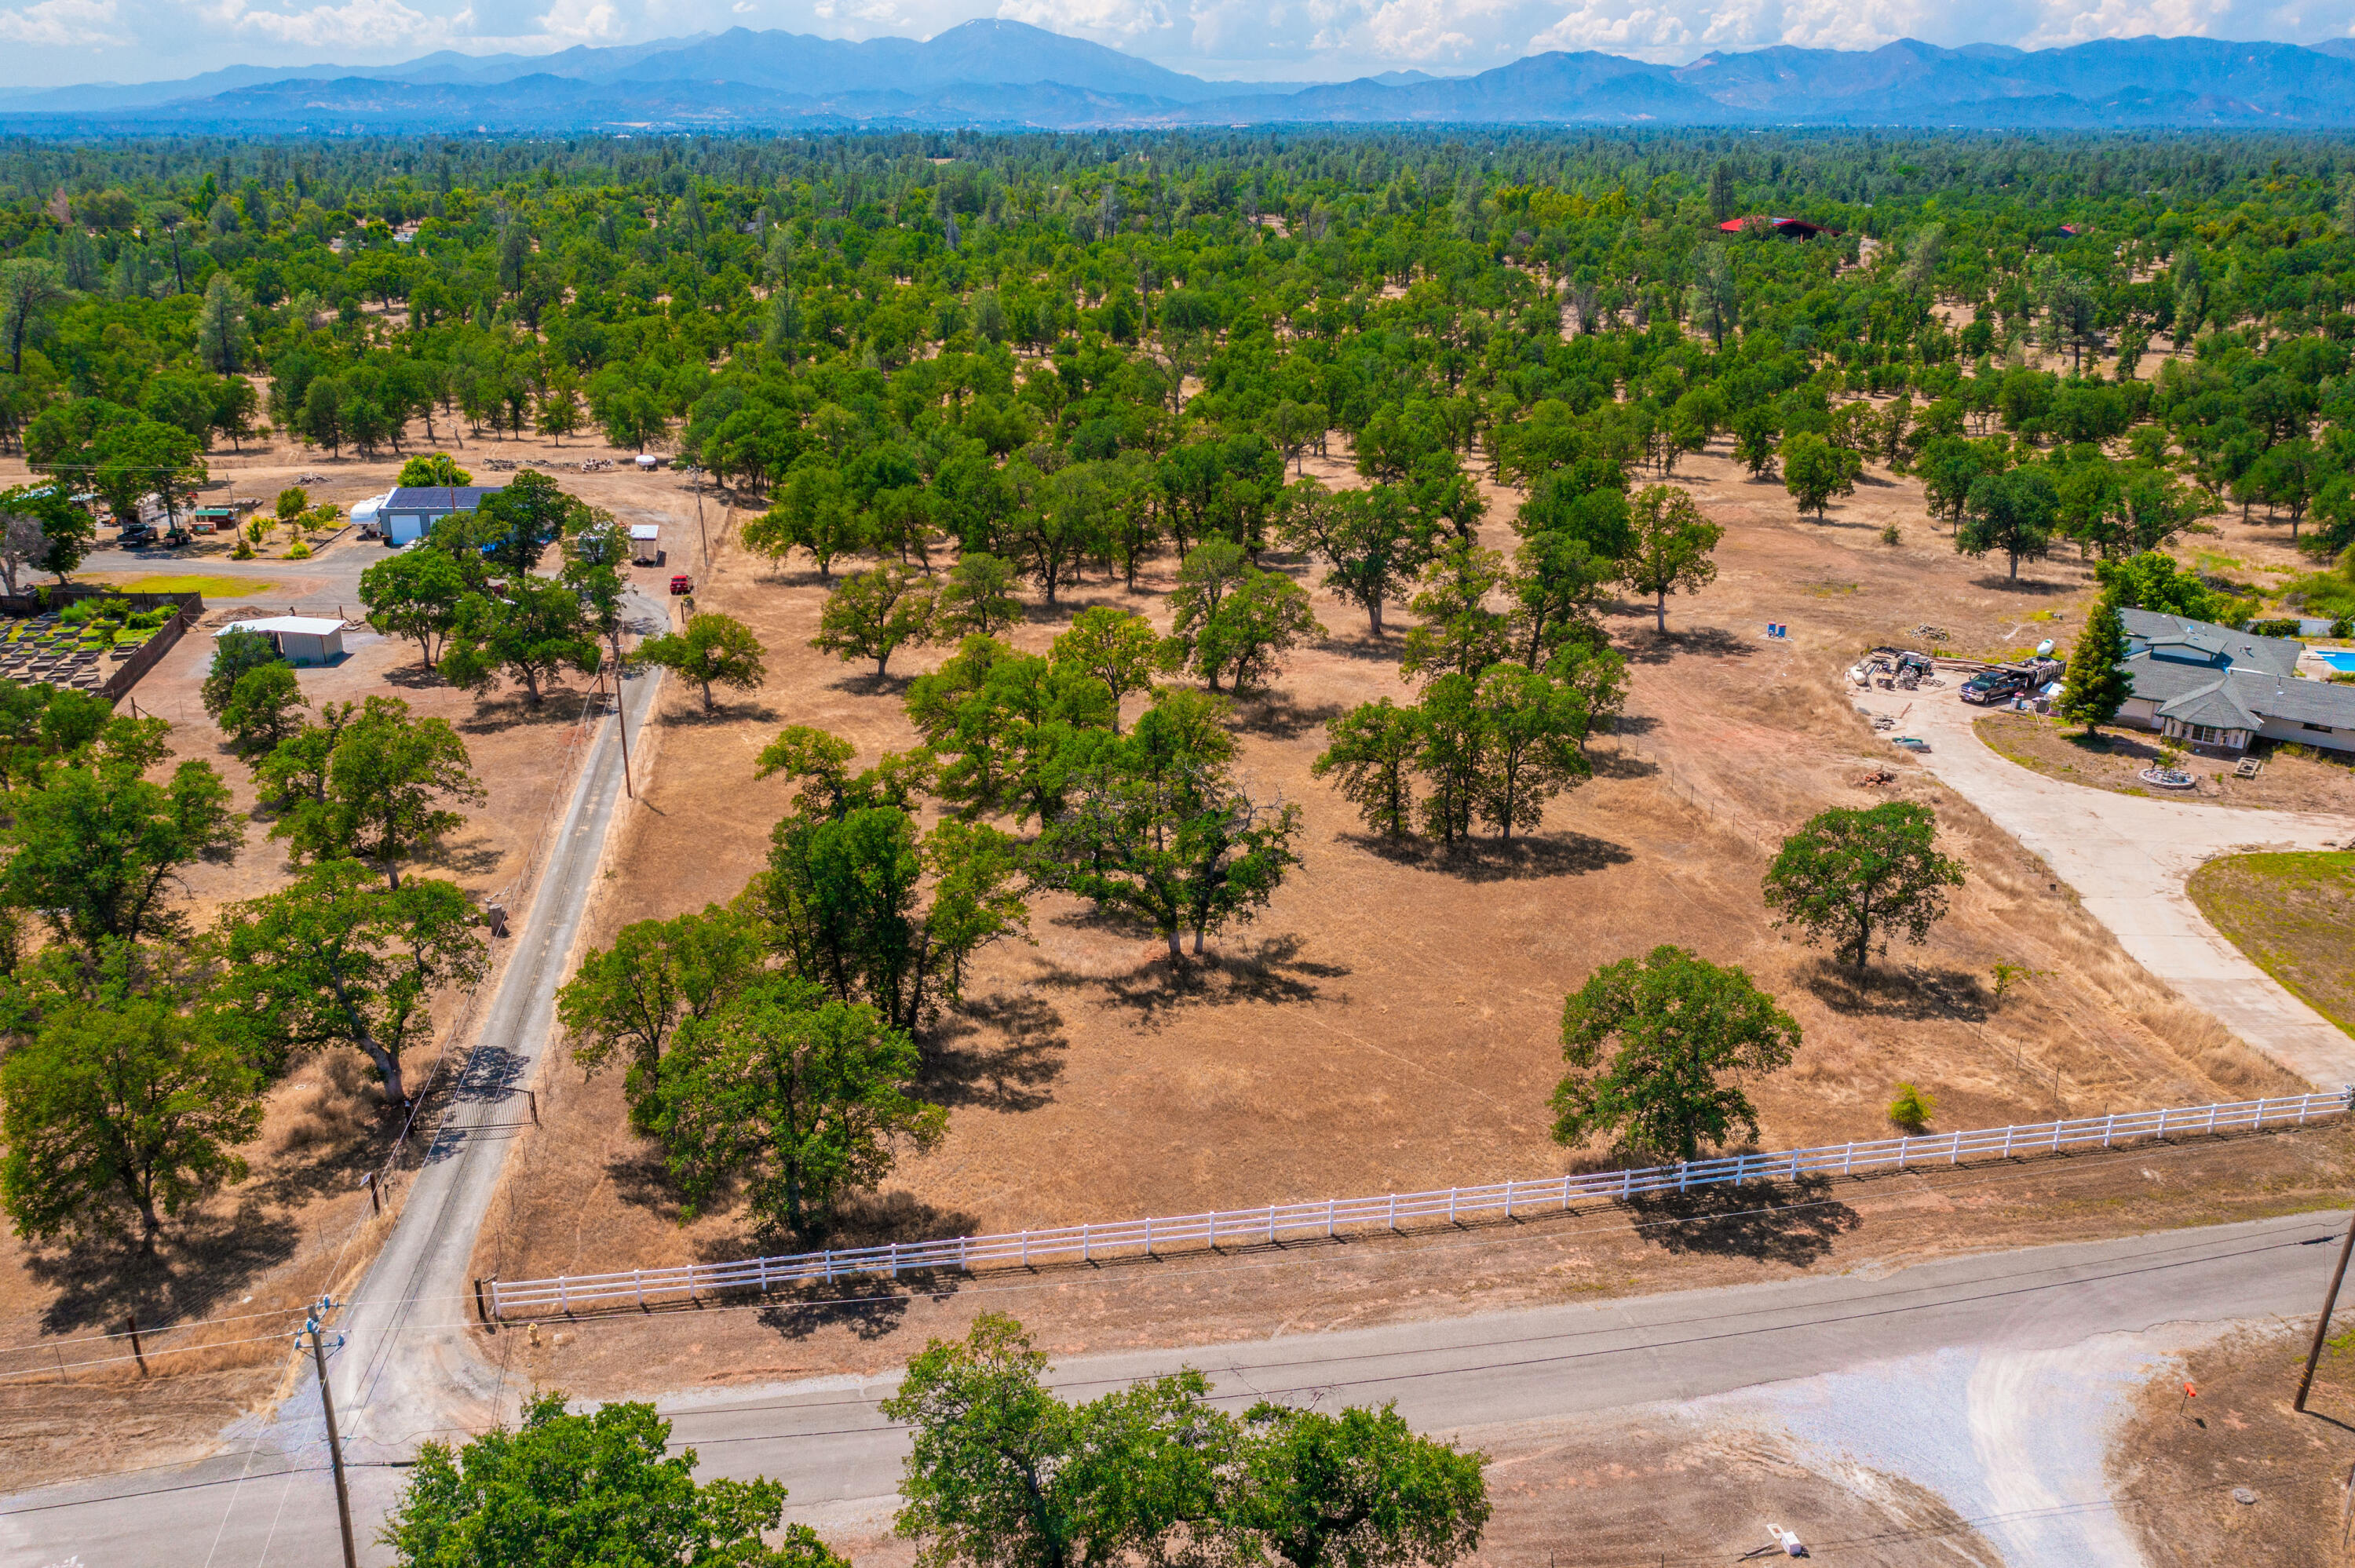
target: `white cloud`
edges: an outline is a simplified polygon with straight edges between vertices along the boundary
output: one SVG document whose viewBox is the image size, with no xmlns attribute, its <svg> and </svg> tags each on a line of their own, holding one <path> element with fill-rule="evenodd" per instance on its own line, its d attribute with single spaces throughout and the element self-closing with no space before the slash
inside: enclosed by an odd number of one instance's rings
<svg viewBox="0 0 2355 1568">
<path fill-rule="evenodd" d="M 1018 21 L 1059 32 L 1103 40 L 1114 38 L 1128 39 L 1167 29 L 1171 26 L 1169 16 L 1158 0 L 1002 0 L 995 15 L 999 18 Z"/>
<path fill-rule="evenodd" d="M 375 52 L 408 48 L 437 47 L 448 40 L 452 26 L 447 18 L 431 16 L 396 0 L 349 0 L 342 5 L 317 5 L 299 13 L 249 9 L 245 0 L 223 0 L 208 11 L 212 19 L 240 34 L 258 36 L 283 45 L 312 48 L 357 49 Z"/>
<path fill-rule="evenodd" d="M 607 44 L 623 41 L 631 33 L 615 6 L 607 0 L 555 0 L 549 10 L 535 17 L 544 34 L 566 44 Z"/>
<path fill-rule="evenodd" d="M 17 9 L 0 9 L 0 41 L 39 47 L 61 48 L 121 46 L 132 41 L 115 31 L 117 14 L 116 0 L 41 0 L 38 4 Z"/>
</svg>

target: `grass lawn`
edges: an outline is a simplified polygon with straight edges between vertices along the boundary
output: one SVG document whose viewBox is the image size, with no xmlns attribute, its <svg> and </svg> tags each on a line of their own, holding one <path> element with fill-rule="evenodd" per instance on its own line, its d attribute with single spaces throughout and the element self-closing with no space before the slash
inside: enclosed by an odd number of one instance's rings
<svg viewBox="0 0 2355 1568">
<path fill-rule="evenodd" d="M 2341 851 L 2250 854 L 2220 858 L 2200 867 L 2189 882 L 2189 892 L 2202 912 L 2250 958 L 2283 985 L 2350 1034 L 2355 1034 L 2355 853 Z"/>
<path fill-rule="evenodd" d="M 122 591 L 153 593 L 194 592 L 214 599 L 247 598 L 276 590 L 276 584 L 263 579 L 202 575 L 160 575 L 144 577 L 120 586 Z"/>
</svg>

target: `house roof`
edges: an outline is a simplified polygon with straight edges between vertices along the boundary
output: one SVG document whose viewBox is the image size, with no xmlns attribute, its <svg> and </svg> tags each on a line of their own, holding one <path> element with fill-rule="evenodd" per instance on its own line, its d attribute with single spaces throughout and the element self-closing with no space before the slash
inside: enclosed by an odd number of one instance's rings
<svg viewBox="0 0 2355 1568">
<path fill-rule="evenodd" d="M 2252 731 L 2261 726 L 2264 718 L 2239 700 L 2242 694 L 2236 688 L 2240 683 L 2228 674 L 2164 703 L 2157 710 L 2160 715 L 2185 724 Z"/>
<path fill-rule="evenodd" d="M 422 511 L 451 512 L 475 510 L 485 497 L 501 493 L 505 486 L 408 486 L 395 488 L 378 505 L 378 513 Z"/>
<path fill-rule="evenodd" d="M 1820 233 L 1838 233 L 1838 230 L 1800 218 L 1764 215 L 1753 215 L 1722 222 L 1720 226 L 1722 232 L 1738 233 L 1753 223 L 1764 224 L 1777 232 L 1801 233 L 1809 236 Z"/>
<path fill-rule="evenodd" d="M 2294 639 L 2265 637 L 2169 613 L 2123 608 L 2120 619 L 2129 640 L 2130 665 L 2147 655 L 2153 662 L 2206 670 L 2254 668 L 2283 677 L 2294 673 L 2304 646 Z"/>
<path fill-rule="evenodd" d="M 342 630 L 344 622 L 334 619 L 295 616 L 285 616 L 235 622 L 222 628 L 213 634 L 217 638 L 234 632 L 284 633 L 321 636 Z"/>
</svg>

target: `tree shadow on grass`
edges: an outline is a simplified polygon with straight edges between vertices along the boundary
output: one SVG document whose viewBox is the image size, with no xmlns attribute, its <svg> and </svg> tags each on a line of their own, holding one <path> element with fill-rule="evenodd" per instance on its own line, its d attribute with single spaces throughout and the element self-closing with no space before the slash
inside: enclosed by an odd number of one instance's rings
<svg viewBox="0 0 2355 1568">
<path fill-rule="evenodd" d="M 559 684 L 546 689 L 540 705 L 534 706 L 521 691 L 497 699 L 478 701 L 474 712 L 453 726 L 467 735 L 492 735 L 520 727 L 568 726 L 581 720 L 583 701 L 593 693 Z"/>
<path fill-rule="evenodd" d="M 1968 1022 L 1983 1022 L 1991 1012 L 1992 996 L 1977 975 L 1962 969 L 1908 965 L 1895 969 L 1878 965 L 1869 969 L 1860 980 L 1852 967 L 1820 959 L 1802 982 L 1830 1011 L 1844 1017 L 1888 1019 L 1909 1022 L 1952 1019 Z"/>
<path fill-rule="evenodd" d="M 1334 702 L 1302 707 L 1288 692 L 1268 690 L 1240 701 L 1236 712 L 1237 727 L 1251 734 L 1285 740 L 1295 738 L 1312 726 L 1319 726 L 1345 711 L 1342 705 Z"/>
<path fill-rule="evenodd" d="M 1007 1111 L 1035 1110 L 1052 1101 L 1051 1086 L 1062 1075 L 1067 1044 L 1061 1014 L 1042 998 L 999 992 L 986 997 L 970 998 L 943 1017 L 927 1040 L 922 1089 L 926 1098 L 951 1109 L 972 1107 Z"/>
<path fill-rule="evenodd" d="M 1705 627 L 1681 630 L 1673 628 L 1665 632 L 1650 628 L 1627 638 L 1629 661 L 1647 664 L 1667 662 L 1679 654 L 1747 659 L 1755 652 L 1754 645 L 1742 637 L 1721 628 Z"/>
<path fill-rule="evenodd" d="M 254 1276 L 292 1259 L 302 1236 L 299 1225 L 282 1214 L 269 1213 L 260 1202 L 249 1198 L 231 1212 L 208 1210 L 167 1223 L 152 1257 L 142 1255 L 131 1240 L 96 1240 L 79 1246 L 27 1254 L 26 1269 L 37 1282 L 59 1292 L 42 1315 L 43 1331 L 51 1334 L 120 1328 L 124 1318 L 134 1312 L 144 1324 L 204 1317 L 243 1288 Z"/>
<path fill-rule="evenodd" d="M 387 684 L 405 690 L 437 689 L 448 685 L 436 671 L 429 670 L 415 662 L 404 662 L 378 677 Z"/>
<path fill-rule="evenodd" d="M 917 677 L 911 674 L 886 673 L 879 676 L 868 670 L 854 673 L 847 673 L 828 683 L 829 689 L 858 696 L 902 696 Z"/>
<path fill-rule="evenodd" d="M 1094 989 L 1110 1003 L 1128 1009 L 1140 1023 L 1149 1023 L 1185 1009 L 1253 1001 L 1282 1004 L 1314 1003 L 1325 995 L 1316 980 L 1343 978 L 1352 972 L 1347 966 L 1302 959 L 1300 938 L 1287 933 L 1259 938 L 1228 937 L 1199 957 L 1189 953 L 1176 960 L 1160 955 L 1119 975 L 1089 975 L 1050 968 L 1037 984 L 1066 990 Z"/>
<path fill-rule="evenodd" d="M 1629 1200 L 1642 1238 L 1671 1254 L 1732 1256 L 1806 1268 L 1828 1255 L 1838 1236 L 1858 1227 L 1861 1219 L 1850 1206 L 1828 1198 L 1829 1180 L 1817 1175 L 1790 1183 L 1748 1182 L 1703 1188 L 1682 1193 L 1664 1193 Z"/>
<path fill-rule="evenodd" d="M 1329 636 L 1317 645 L 1319 651 L 1352 659 L 1395 663 L 1401 656 L 1403 643 L 1394 635 L 1374 636 L 1368 628 L 1351 636 Z"/>
<path fill-rule="evenodd" d="M 686 701 L 664 712 L 662 723 L 672 726 L 718 726 L 746 721 L 768 725 L 778 723 L 780 716 L 778 710 L 762 700 L 732 700 L 723 695 L 716 695 L 714 710 L 705 711 L 698 688 L 684 685 L 677 689 Z"/>
<path fill-rule="evenodd" d="M 1422 839 L 1391 839 L 1370 834 L 1348 833 L 1336 835 L 1339 841 L 1400 865 L 1435 872 L 1476 883 L 1580 875 L 1633 861 L 1633 853 L 1615 843 L 1573 832 L 1521 836 L 1511 840 L 1467 839 L 1450 846 Z"/>
<path fill-rule="evenodd" d="M 1628 779 L 1655 777 L 1661 772 L 1660 765 L 1630 752 L 1614 748 L 1590 750 L 1588 755 L 1594 777 L 1600 779 Z"/>
<path fill-rule="evenodd" d="M 2082 583 L 2060 582 L 2024 577 L 2015 580 L 2003 574 L 1989 574 L 1971 580 L 1974 586 L 1985 589 L 2019 593 L 2043 597 L 2073 593 L 2083 587 Z"/>
</svg>

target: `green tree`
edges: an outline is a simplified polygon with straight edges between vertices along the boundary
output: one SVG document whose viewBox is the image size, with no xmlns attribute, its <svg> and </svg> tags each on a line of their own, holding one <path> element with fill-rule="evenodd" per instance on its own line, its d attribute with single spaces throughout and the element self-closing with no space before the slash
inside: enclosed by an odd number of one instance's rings
<svg viewBox="0 0 2355 1568">
<path fill-rule="evenodd" d="M 286 841 L 294 858 L 326 861 L 354 858 L 371 862 L 383 872 L 390 887 L 400 887 L 400 863 L 424 853 L 466 820 L 452 804 L 479 804 L 486 798 L 463 739 L 442 717 L 416 717 L 401 699 L 369 696 L 357 717 L 345 711 L 332 716 L 324 751 L 324 776 L 316 790 L 292 793 L 269 834 Z M 281 743 L 306 760 L 322 750 L 313 736 L 298 736 Z M 272 773 L 283 777 L 295 771 L 291 758 Z"/>
<path fill-rule="evenodd" d="M 220 727 L 230 736 L 235 750 L 248 756 L 271 750 L 300 727 L 299 710 L 308 705 L 293 667 L 282 662 L 272 662 L 247 672 L 240 677 L 219 715 Z"/>
<path fill-rule="evenodd" d="M 839 469 L 815 455 L 795 464 L 779 493 L 776 504 L 760 517 L 747 522 L 741 532 L 744 545 L 783 561 L 794 547 L 808 550 L 817 564 L 822 580 L 830 580 L 833 560 L 865 547 L 870 541 L 867 521 Z"/>
<path fill-rule="evenodd" d="M 1717 569 L 1711 555 L 1723 535 L 1723 528 L 1706 520 L 1688 493 L 1669 486 L 1651 486 L 1638 494 L 1630 506 L 1632 538 L 1628 553 L 1621 562 L 1619 580 L 1636 592 L 1655 597 L 1657 630 L 1665 632 L 1665 600 L 1671 592 L 1695 593 L 1714 580 Z"/>
<path fill-rule="evenodd" d="M 1199 546 L 1185 558 L 1172 593 L 1173 633 L 1167 645 L 1170 665 L 1192 669 L 1216 692 L 1223 676 L 1239 692 L 1263 683 L 1274 676 L 1281 656 L 1305 641 L 1324 636 L 1305 593 L 1286 576 L 1250 567 L 1241 546 L 1220 541 Z"/>
<path fill-rule="evenodd" d="M 1476 1553 L 1491 1510 L 1485 1485 L 1485 1457 L 1419 1436 L 1389 1404 L 1378 1410 L 1349 1406 L 1332 1413 L 1263 1401 L 1246 1412 L 1240 1428 L 1236 1465 L 1223 1489 L 1218 1532 L 1241 1546 L 1242 1560 L 1278 1563 L 1295 1568 L 1444 1568 Z"/>
<path fill-rule="evenodd" d="M 2120 707 L 2134 694 L 2133 677 L 2125 667 L 2126 641 L 2115 590 L 2103 594 L 2072 650 L 2057 711 L 2062 718 L 2082 725 L 2089 736 L 2114 720 Z"/>
<path fill-rule="evenodd" d="M 1103 605 L 1082 610 L 1052 643 L 1050 656 L 1055 662 L 1072 666 L 1103 683 L 1112 695 L 1111 727 L 1115 736 L 1120 732 L 1119 704 L 1131 692 L 1150 691 L 1152 675 L 1160 669 L 1160 640 L 1144 616 Z"/>
<path fill-rule="evenodd" d="M 874 569 L 846 577 L 828 596 L 820 614 L 820 630 L 809 645 L 847 662 L 858 658 L 874 659 L 878 679 L 887 674 L 889 657 L 901 646 L 929 640 L 934 624 L 935 593 L 930 577 L 900 562 L 887 562 Z"/>
<path fill-rule="evenodd" d="M 199 308 L 196 324 L 198 352 L 208 368 L 224 376 L 240 376 L 248 369 L 251 344 L 246 318 L 250 302 L 227 268 L 214 272 Z"/>
<path fill-rule="evenodd" d="M 1802 1040 L 1798 1025 L 1738 967 L 1721 968 L 1672 945 L 1660 945 L 1641 959 L 1631 958 L 1603 966 L 1565 1003 L 1561 1033 L 1565 1057 L 1572 1067 L 1552 1095 L 1557 1141 L 1574 1146 L 1600 1134 L 1615 1134 L 1617 1149 L 1633 1157 L 1688 1160 L 1699 1158 L 1703 1143 L 1724 1144 L 1737 1127 L 1754 1139 L 1758 1128 L 1756 1111 L 1741 1086 L 1741 1076 L 1771 1073 L 1788 1064 Z"/>
<path fill-rule="evenodd" d="M 1459 541 L 1430 560 L 1421 577 L 1422 589 L 1410 603 L 1420 622 L 1407 633 L 1400 668 L 1402 676 L 1430 678 L 1450 672 L 1474 677 L 1507 655 L 1511 631 L 1508 615 L 1489 606 L 1496 589 L 1508 579 L 1501 553 Z"/>
<path fill-rule="evenodd" d="M 336 1044 L 359 1049 L 376 1065 L 387 1105 L 407 1104 L 401 1056 L 432 1036 L 432 1001 L 437 990 L 479 982 L 488 959 L 470 900 L 454 884 L 416 877 L 396 890 L 378 883 L 374 869 L 354 860 L 321 862 L 281 892 L 232 907 L 225 916 L 220 935 L 229 967 L 223 995 L 281 1058 Z"/>
<path fill-rule="evenodd" d="M 206 677 L 200 686 L 200 699 L 208 713 L 218 718 L 227 709 L 240 680 L 251 672 L 282 662 L 272 639 L 261 633 L 231 630 L 215 637 L 211 662 Z"/>
<path fill-rule="evenodd" d="M 2018 469 L 1981 475 L 1972 482 L 1955 539 L 1956 551 L 1977 557 L 1996 550 L 2007 556 L 2010 578 L 2016 582 L 2021 558 L 2041 559 L 2049 549 L 2060 497 L 2051 479 L 2036 469 Z"/>
<path fill-rule="evenodd" d="M 405 461 L 395 482 L 401 487 L 468 487 L 474 483 L 473 475 L 445 454 L 437 452 L 411 456 Z"/>
<path fill-rule="evenodd" d="M 1252 917 L 1269 902 L 1287 869 L 1300 863 L 1294 847 L 1301 822 L 1297 805 L 1256 803 L 1226 775 L 1224 746 L 1206 742 L 1185 705 L 1166 704 L 1148 710 L 1126 737 L 1102 750 L 1078 776 L 1069 809 L 1048 824 L 1038 843 L 1038 880 L 1146 921 L 1166 941 L 1173 962 L 1180 959 L 1179 933 L 1190 928 L 1199 956 L 1207 933 Z"/>
<path fill-rule="evenodd" d="M 992 639 L 971 635 L 939 668 L 911 683 L 906 701 L 908 715 L 932 752 L 950 759 L 939 773 L 938 792 L 943 800 L 969 812 L 1008 812 L 1048 819 L 1059 813 L 1071 776 L 1110 736 L 1113 708 L 1109 688 L 1074 664 L 1018 652 Z"/>
<path fill-rule="evenodd" d="M 182 761 L 167 784 L 144 779 L 135 762 L 103 762 L 52 768 L 37 787 L 17 791 L 11 802 L 13 820 L 0 839 L 11 852 L 0 874 L 0 894 L 9 905 L 39 911 L 58 936 L 94 950 L 107 941 L 133 942 L 177 931 L 180 920 L 162 901 L 187 867 L 200 860 L 225 860 L 242 842 L 245 818 L 230 809 L 229 790 L 208 762 Z"/>
<path fill-rule="evenodd" d="M 6 539 L 0 543 L 0 555 L 9 560 L 8 590 L 15 593 L 14 569 L 20 564 L 50 574 L 62 584 L 80 565 L 95 543 L 95 525 L 88 511 L 73 503 L 59 484 L 45 483 L 14 486 L 0 492 L 0 520 L 6 522 Z"/>
<path fill-rule="evenodd" d="M 724 1192 L 740 1190 L 761 1222 L 803 1237 L 820 1234 L 841 1197 L 873 1185 L 890 1171 L 901 1146 L 924 1150 L 935 1146 L 945 1130 L 946 1111 L 913 1097 L 921 1054 L 904 1033 L 886 1027 L 873 1008 L 832 999 L 814 980 L 773 973 L 747 987 L 704 1018 L 682 1021 L 657 1068 L 660 1105 L 654 1123 L 689 1215 Z"/>
<path fill-rule="evenodd" d="M 994 635 L 1022 618 L 1021 601 L 1012 592 L 1020 577 L 1013 563 L 986 553 L 967 551 L 948 572 L 937 596 L 938 632 L 943 640 Z"/>
<path fill-rule="evenodd" d="M 1861 460 L 1857 452 L 1830 443 L 1820 434 L 1804 430 L 1785 438 L 1778 450 L 1786 492 L 1793 497 L 1802 515 L 1812 512 L 1821 520 L 1831 499 L 1850 494 L 1861 471 Z"/>
<path fill-rule="evenodd" d="M 1404 594 L 1429 556 L 1431 530 L 1399 487 L 1383 485 L 1327 494 L 1317 482 L 1305 481 L 1288 489 L 1280 531 L 1289 544 L 1323 559 L 1329 567 L 1322 584 L 1366 611 L 1371 634 L 1381 638 L 1385 603 Z"/>
<path fill-rule="evenodd" d="M 1504 840 L 1509 840 L 1515 828 L 1536 829 L 1547 801 L 1592 774 L 1583 748 L 1591 720 L 1582 692 L 1543 673 L 1502 663 L 1485 672 L 1479 680 L 1474 705 L 1483 736 L 1476 809 Z"/>
<path fill-rule="evenodd" d="M 1327 722 L 1328 747 L 1311 764 L 1313 777 L 1336 776 L 1338 793 L 1359 810 L 1369 828 L 1388 839 L 1403 839 L 1411 833 L 1414 801 L 1412 775 L 1424 743 L 1423 715 L 1416 707 L 1398 707 L 1387 697 L 1351 710 Z"/>
<path fill-rule="evenodd" d="M 156 998 L 134 996 L 102 1006 L 80 1003 L 59 1011 L 0 1067 L 0 1197 L 21 1236 L 35 1242 L 120 1234 L 126 1216 L 137 1222 L 141 1251 L 151 1254 L 164 1221 L 248 1172 L 236 1150 L 260 1131 L 261 1077 L 233 1046 Z"/>
<path fill-rule="evenodd" d="M 709 904 L 702 912 L 633 923 L 617 932 L 612 947 L 589 952 L 556 996 L 557 1015 L 570 1040 L 575 1063 L 591 1077 L 618 1057 L 625 1064 L 623 1093 L 632 1108 L 634 1130 L 650 1135 L 660 1058 L 674 1031 L 685 1020 L 704 1018 L 762 975 L 767 954 L 753 917 L 734 907 Z"/>
<path fill-rule="evenodd" d="M 577 591 L 559 581 L 527 577 L 509 582 L 501 599 L 472 592 L 461 599 L 438 669 L 453 685 L 481 694 L 503 673 L 525 686 L 529 705 L 537 707 L 544 699 L 543 686 L 568 669 L 592 674 L 600 665 L 600 652 Z"/>
<path fill-rule="evenodd" d="M 751 630 L 730 616 L 700 611 L 690 617 L 684 632 L 656 636 L 642 641 L 635 651 L 636 658 L 666 669 L 700 686 L 705 713 L 716 711 L 712 692 L 714 684 L 739 691 L 757 690 L 765 678 L 764 651 Z"/>
<path fill-rule="evenodd" d="M 695 1481 L 696 1450 L 669 1453 L 670 1426 L 648 1404 L 615 1403 L 574 1414 L 561 1391 L 532 1394 L 516 1432 L 498 1428 L 455 1449 L 435 1439 L 421 1444 L 408 1484 L 378 1534 L 401 1568 L 601 1568 L 622 1564 L 678 1564 L 685 1568 L 849 1568 L 807 1526 L 782 1524 L 785 1489 L 771 1479 Z"/>
<path fill-rule="evenodd" d="M 1181 1528 L 1214 1542 L 1220 1499 L 1220 1467 L 1231 1447 L 1231 1421 L 1207 1404 L 1208 1381 L 1191 1369 L 1112 1393 L 1082 1406 L 1068 1405 L 1043 1385 L 1046 1360 L 1011 1317 L 984 1312 L 963 1341 L 932 1340 L 911 1361 L 896 1392 L 879 1406 L 885 1417 L 913 1431 L 900 1488 L 904 1504 L 895 1520 L 899 1534 L 916 1542 L 918 1568 L 1084 1568 L 1085 1564 L 1161 1560 L 1157 1552 Z"/>
<path fill-rule="evenodd" d="M 23 375 L 25 346 L 40 322 L 44 311 L 69 297 L 59 270 L 51 261 L 22 257 L 0 263 L 0 339 L 5 339 L 9 357 L 9 375 Z"/>
<path fill-rule="evenodd" d="M 457 624 L 459 606 L 471 586 L 449 551 L 433 548 L 407 549 L 367 567 L 361 574 L 357 591 L 369 625 L 380 632 L 417 641 L 424 668 L 433 670 L 442 643 Z"/>
<path fill-rule="evenodd" d="M 1918 946 L 1947 909 L 1947 890 L 1963 885 L 1965 866 L 1935 850 L 1935 814 L 1926 806 L 1899 800 L 1862 810 L 1834 808 L 1819 813 L 1785 841 L 1764 878 L 1764 894 L 1778 926 L 1797 926 L 1814 941 L 1829 941 L 1838 960 L 1852 962 L 1860 977 L 1875 951 L 1884 952 L 1892 931 Z"/>
</svg>

